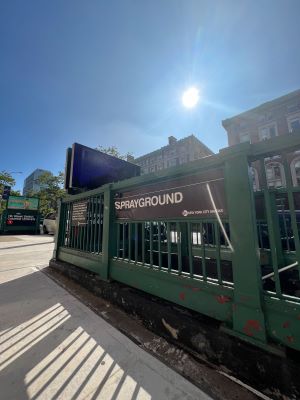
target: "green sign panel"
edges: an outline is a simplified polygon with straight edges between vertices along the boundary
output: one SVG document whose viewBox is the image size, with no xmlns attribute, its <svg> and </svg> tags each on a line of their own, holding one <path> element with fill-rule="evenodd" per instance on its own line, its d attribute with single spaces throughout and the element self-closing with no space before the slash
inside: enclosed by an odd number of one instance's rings
<svg viewBox="0 0 300 400">
<path fill-rule="evenodd" d="M 35 198 L 29 198 L 22 196 L 10 196 L 8 200 L 7 208 L 9 209 L 28 210 L 38 210 L 39 203 L 39 199 Z"/>
</svg>

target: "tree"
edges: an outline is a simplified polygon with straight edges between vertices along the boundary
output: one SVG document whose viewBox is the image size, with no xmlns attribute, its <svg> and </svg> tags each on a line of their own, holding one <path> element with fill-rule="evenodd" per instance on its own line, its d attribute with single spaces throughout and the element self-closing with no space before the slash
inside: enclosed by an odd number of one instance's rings
<svg viewBox="0 0 300 400">
<path fill-rule="evenodd" d="M 13 188 L 10 192 L 10 195 L 13 196 L 21 196 L 21 192 L 18 190 L 13 190 Z"/>
<path fill-rule="evenodd" d="M 2 196 L 4 186 L 13 186 L 15 185 L 15 181 L 11 174 L 5 171 L 0 171 L 0 193 Z M 6 202 L 1 200 L 3 199 L 1 197 L 0 204 L 0 213 L 1 215 L 6 206 Z"/>
<path fill-rule="evenodd" d="M 118 158 L 126 161 L 128 156 L 132 156 L 131 152 L 130 154 L 129 152 L 124 155 L 122 155 L 119 151 L 116 146 L 111 146 L 106 148 L 102 146 L 98 145 L 96 148 L 96 150 L 98 150 L 109 155 L 111 155 Z"/>
<path fill-rule="evenodd" d="M 11 174 L 5 171 L 0 171 L 0 189 L 2 192 L 3 186 L 7 185 L 10 186 L 14 186 L 15 184 L 15 180 L 11 175 Z"/>
<path fill-rule="evenodd" d="M 28 197 L 38 197 L 40 200 L 40 210 L 43 215 L 57 211 L 58 200 L 66 195 L 66 191 L 62 187 L 64 180 L 64 176 L 63 172 L 59 172 L 58 175 L 54 175 L 48 172 L 45 172 L 38 177 L 37 183 L 41 186 L 40 190 L 36 192 L 32 191 L 28 193 Z"/>
</svg>

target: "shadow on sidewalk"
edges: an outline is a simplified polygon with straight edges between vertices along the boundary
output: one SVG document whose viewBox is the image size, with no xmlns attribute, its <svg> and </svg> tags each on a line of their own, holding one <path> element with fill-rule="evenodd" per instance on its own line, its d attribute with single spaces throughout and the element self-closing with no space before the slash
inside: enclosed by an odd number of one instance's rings
<svg viewBox="0 0 300 400">
<path fill-rule="evenodd" d="M 2 316 L 0 324 L 0 385 L 3 398 L 36 400 L 45 398 L 82 399 L 88 398 L 93 400 L 97 398 L 114 400 L 119 399 L 183 399 L 187 398 L 208 399 L 207 395 L 199 396 L 200 390 L 189 384 L 176 374 L 145 353 L 141 359 L 141 350 L 134 344 L 40 272 L 35 273 L 4 283 L 0 287 L 0 315 Z M 175 382 L 179 379 L 185 388 L 189 387 L 189 394 Z M 191 396 L 191 392 L 197 397 Z"/>
</svg>

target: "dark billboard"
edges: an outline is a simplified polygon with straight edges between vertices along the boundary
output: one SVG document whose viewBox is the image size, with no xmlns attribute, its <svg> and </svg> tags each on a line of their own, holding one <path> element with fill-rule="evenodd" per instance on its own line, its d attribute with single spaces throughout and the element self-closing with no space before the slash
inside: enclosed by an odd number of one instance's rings
<svg viewBox="0 0 300 400">
<path fill-rule="evenodd" d="M 213 170 L 204 174 L 198 173 L 198 174 L 140 187 L 141 188 L 125 192 L 117 193 L 114 201 L 116 217 L 118 219 L 143 220 L 152 220 L 158 218 L 176 218 L 181 217 L 198 219 L 199 218 L 216 218 L 217 213 L 221 218 L 227 216 L 227 208 L 225 194 L 223 170 Z"/>
<path fill-rule="evenodd" d="M 69 163 L 70 157 L 67 152 L 67 160 L 66 177 L 69 178 L 69 185 L 66 181 L 66 188 L 77 188 L 86 190 L 96 188 L 108 183 L 119 181 L 140 175 L 140 167 L 136 165 L 99 151 L 82 145 L 75 142 L 72 147 L 71 160 Z"/>
</svg>

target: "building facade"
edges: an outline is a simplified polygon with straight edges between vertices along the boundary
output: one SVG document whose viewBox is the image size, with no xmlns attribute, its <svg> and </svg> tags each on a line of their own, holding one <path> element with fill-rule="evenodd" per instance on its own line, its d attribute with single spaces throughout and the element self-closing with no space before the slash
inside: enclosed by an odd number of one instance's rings
<svg viewBox="0 0 300 400">
<path fill-rule="evenodd" d="M 137 158 L 131 157 L 127 160 L 140 166 L 142 174 L 152 173 L 171 167 L 187 163 L 213 154 L 213 152 L 198 139 L 193 135 L 191 135 L 182 139 L 178 140 L 173 136 L 168 137 L 168 145 Z"/>
<path fill-rule="evenodd" d="M 223 126 L 227 132 L 229 146 L 244 142 L 248 142 L 253 143 L 269 139 L 276 136 L 285 135 L 295 132 L 300 131 L 300 89 L 286 95 L 265 103 L 253 109 L 249 110 L 231 118 L 222 121 Z M 271 157 L 265 160 L 266 175 L 269 187 L 279 188 L 285 186 L 285 178 L 283 165 L 279 157 Z M 300 186 L 300 151 L 291 156 L 290 164 L 294 186 Z M 253 179 L 254 190 L 259 190 L 259 181 L 260 165 L 254 163 L 251 168 Z"/>
<path fill-rule="evenodd" d="M 227 133 L 229 146 L 239 143 L 249 141 L 253 143 L 263 140 L 266 140 L 272 137 L 287 134 L 293 131 L 300 130 L 300 90 L 298 90 L 263 104 L 255 108 L 228 119 L 221 122 Z"/>
<path fill-rule="evenodd" d="M 39 179 L 38 179 L 42 174 L 46 172 L 50 173 L 50 171 L 45 170 L 41 169 L 37 169 L 31 173 L 24 181 L 23 191 L 23 195 L 29 195 L 27 194 L 33 191 L 36 192 L 40 191 L 42 187 L 39 183 Z"/>
</svg>

